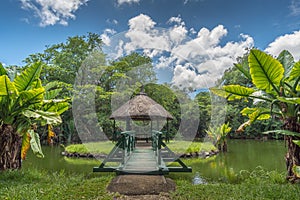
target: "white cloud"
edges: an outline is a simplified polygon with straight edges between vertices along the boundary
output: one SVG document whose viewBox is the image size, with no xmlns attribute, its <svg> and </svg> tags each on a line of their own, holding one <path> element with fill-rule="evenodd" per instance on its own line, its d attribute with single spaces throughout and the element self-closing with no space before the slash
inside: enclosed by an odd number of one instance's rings
<svg viewBox="0 0 300 200">
<path fill-rule="evenodd" d="M 108 19 L 105 21 L 109 24 L 117 25 L 118 23 L 119 22 L 115 19 Z"/>
<path fill-rule="evenodd" d="M 116 33 L 116 31 L 112 29 L 105 29 L 103 33 L 103 34 L 100 35 L 100 37 L 105 45 L 111 46 L 110 45 L 110 41 L 111 43 L 110 37 Z"/>
<path fill-rule="evenodd" d="M 282 50 L 287 50 L 294 56 L 295 60 L 299 60 L 300 58 L 300 31 L 295 31 L 295 32 L 281 36 L 275 39 L 275 41 L 269 44 L 269 45 L 265 50 L 266 52 L 275 56 L 278 56 Z"/>
<path fill-rule="evenodd" d="M 115 55 L 121 56 L 137 50 L 141 50 L 147 55 L 154 59 L 155 68 L 173 68 L 173 74 L 172 83 L 180 87 L 197 89 L 210 87 L 214 85 L 216 80 L 222 76 L 225 70 L 232 66 L 237 57 L 241 56 L 245 53 L 247 48 L 251 48 L 254 44 L 253 38 L 247 35 L 241 34 L 240 41 L 231 41 L 221 45 L 221 41 L 227 35 L 228 31 L 223 25 L 219 25 L 211 30 L 202 27 L 197 34 L 193 34 L 193 38 L 188 37 L 189 32 L 184 22 L 180 16 L 170 18 L 167 23 L 171 26 L 167 29 L 156 27 L 156 22 L 147 15 L 141 14 L 129 20 L 129 29 L 120 41 L 120 37 L 116 37 L 117 42 L 112 42 L 117 45 L 115 49 L 117 52 Z M 195 28 L 190 28 L 190 31 L 196 32 Z"/>
<path fill-rule="evenodd" d="M 41 19 L 40 26 L 45 27 L 51 25 L 60 24 L 65 26 L 68 25 L 68 20 L 70 19 L 74 19 L 76 18 L 74 14 L 75 11 L 79 9 L 79 7 L 87 3 L 89 1 L 87 0 L 70 0 L 66 1 L 48 0 L 21 0 L 22 7 L 23 9 L 27 9 L 33 11 L 35 16 Z"/>
<path fill-rule="evenodd" d="M 138 3 L 141 1 L 139 0 L 117 0 L 117 3 L 119 6 L 123 4 L 129 4 Z"/>
<path fill-rule="evenodd" d="M 291 11 L 291 15 L 292 15 L 296 16 L 300 14 L 300 0 L 292 0 L 291 2 L 291 6 L 290 4 L 289 8 Z"/>
</svg>

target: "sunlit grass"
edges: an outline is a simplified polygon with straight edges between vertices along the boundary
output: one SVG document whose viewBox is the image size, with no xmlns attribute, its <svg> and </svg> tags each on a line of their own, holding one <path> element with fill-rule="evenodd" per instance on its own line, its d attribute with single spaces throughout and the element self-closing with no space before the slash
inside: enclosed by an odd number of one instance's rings
<svg viewBox="0 0 300 200">
<path fill-rule="evenodd" d="M 44 200 L 53 199 L 61 200 L 78 199 L 114 199 L 115 194 L 111 194 L 105 189 L 115 175 L 114 173 L 65 173 L 64 170 L 50 172 L 50 171 L 33 168 L 19 170 L 2 172 L 0 174 L 0 199 L 8 200 L 23 199 L 29 200 L 34 199 Z M 171 199 L 187 199 L 191 200 L 206 199 L 216 200 L 231 199 L 235 200 L 242 199 L 278 199 L 287 200 L 299 198 L 300 190 L 299 184 L 291 184 L 285 181 L 285 174 L 274 171 L 267 171 L 259 167 L 252 171 L 242 171 L 236 174 L 237 181 L 233 183 L 220 181 L 209 181 L 205 184 L 193 185 L 192 178 L 185 173 L 173 173 L 172 178 L 176 183 L 176 191 L 171 193 Z"/>
<path fill-rule="evenodd" d="M 216 150 L 215 146 L 211 143 L 207 142 L 195 142 L 179 140 L 180 141 L 171 140 L 167 145 L 170 149 L 176 153 L 180 154 L 189 153 L 193 153 L 197 152 L 206 151 Z M 103 142 L 94 142 L 82 144 L 73 144 L 66 147 L 65 150 L 70 153 L 75 153 L 73 152 L 84 154 L 90 153 L 97 154 L 107 154 L 111 151 L 114 146 L 115 143 L 113 143 L 110 141 L 107 141 Z"/>
<path fill-rule="evenodd" d="M 96 154 L 107 154 L 111 151 L 115 144 L 110 141 L 105 141 L 103 142 L 93 142 L 81 144 L 73 144 L 66 147 L 65 150 L 66 151 L 70 153 L 78 153 L 85 154 L 89 153 Z"/>
<path fill-rule="evenodd" d="M 172 140 L 169 144 L 168 142 L 167 145 L 170 149 L 176 153 L 181 153 L 179 154 L 186 153 L 193 153 L 197 152 L 206 151 L 216 150 L 216 148 L 212 143 L 208 142 L 195 142 L 179 140 L 179 141 Z"/>
</svg>

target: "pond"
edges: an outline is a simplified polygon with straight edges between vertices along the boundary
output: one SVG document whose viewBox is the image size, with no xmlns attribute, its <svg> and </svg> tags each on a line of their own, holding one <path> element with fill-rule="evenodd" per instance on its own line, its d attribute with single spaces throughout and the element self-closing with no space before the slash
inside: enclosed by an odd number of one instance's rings
<svg viewBox="0 0 300 200">
<path fill-rule="evenodd" d="M 200 161 L 198 159 L 194 159 L 186 160 L 186 163 L 193 168 L 193 173 L 199 173 L 201 177 L 215 180 L 218 179 L 230 179 L 230 176 L 234 176 L 234 174 L 238 174 L 241 170 L 246 170 L 250 172 L 259 168 L 268 171 L 276 171 L 283 174 L 286 170 L 284 157 L 286 150 L 284 143 L 284 141 L 268 141 L 244 140 L 230 140 L 228 143 L 228 153 L 221 153 L 217 156 Z"/>
<path fill-rule="evenodd" d="M 195 173 L 199 173 L 201 177 L 209 179 L 218 179 L 230 176 L 235 173 L 238 173 L 242 170 L 247 170 L 251 171 L 260 166 L 264 169 L 269 171 L 274 170 L 281 172 L 285 172 L 285 164 L 284 157 L 286 150 L 284 145 L 284 141 L 268 141 L 244 140 L 230 140 L 228 143 L 228 152 L 224 154 L 222 153 L 209 159 L 183 159 L 185 163 L 193 168 L 193 174 L 189 175 L 185 173 L 174 175 L 179 177 L 183 176 L 191 176 Z M 37 168 L 52 171 L 58 171 L 62 170 L 66 173 L 80 172 L 81 173 L 88 173 L 92 172 L 93 167 L 100 165 L 100 161 L 92 159 L 74 159 L 61 156 L 63 149 L 62 147 L 50 147 L 44 146 L 43 151 L 46 157 L 42 159 L 35 157 L 30 151 L 25 161 L 23 161 L 23 168 Z"/>
</svg>

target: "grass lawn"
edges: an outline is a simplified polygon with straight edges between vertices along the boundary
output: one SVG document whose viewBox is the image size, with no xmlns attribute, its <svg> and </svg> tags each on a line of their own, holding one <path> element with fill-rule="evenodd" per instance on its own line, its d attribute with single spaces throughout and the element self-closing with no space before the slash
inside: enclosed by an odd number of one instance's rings
<svg viewBox="0 0 300 200">
<path fill-rule="evenodd" d="M 181 153 L 179 154 L 188 153 L 193 153 L 203 151 L 207 151 L 216 150 L 212 143 L 206 142 L 204 143 L 200 142 L 180 141 L 175 141 L 173 140 L 169 142 L 171 143 L 167 143 L 167 146 L 176 153 Z M 103 154 L 101 153 L 107 154 L 110 152 L 113 147 L 114 143 L 113 143 L 109 141 L 104 141 L 106 142 L 94 142 L 82 144 L 75 144 L 67 146 L 65 149 L 67 152 L 72 153 L 76 152 L 77 153 L 88 153 Z"/>
<path fill-rule="evenodd" d="M 99 174 L 87 173 L 65 173 L 64 171 L 50 172 L 32 168 L 25 170 L 0 172 L 0 199 L 9 200 L 24 200 L 40 199 L 38 200 L 54 199 L 58 200 L 62 199 L 66 200 L 70 199 L 113 199 L 114 194 L 110 194 L 106 191 L 106 187 L 115 174 L 111 173 L 103 173 Z M 299 199 L 300 189 L 299 184 L 291 184 L 285 182 L 284 174 L 279 174 L 275 172 L 267 172 L 259 170 L 240 175 L 236 183 L 212 182 L 200 185 L 193 185 L 189 176 L 185 177 L 181 173 L 179 177 L 175 172 L 171 177 L 177 184 L 177 190 L 169 196 L 173 199 L 184 199 L 188 200 L 209 199 L 213 200 L 224 199 L 283 199 L 281 200 Z"/>
<path fill-rule="evenodd" d="M 119 194 L 111 194 L 106 191 L 106 187 L 115 175 L 114 173 L 70 172 L 65 172 L 64 170 L 56 171 L 49 171 L 42 169 L 38 169 L 32 166 L 20 170 L 0 172 L 0 199 L 9 200 L 30 200 L 34 199 L 43 200 L 53 199 L 60 200 L 86 199 L 91 200 L 104 199 L 113 199 Z M 234 199 L 232 200 L 263 199 L 280 199 L 282 200 L 299 199 L 300 191 L 300 185 L 287 183 L 285 180 L 285 173 L 281 173 L 274 171 L 267 171 L 257 167 L 254 171 L 243 171 L 232 174 L 230 179 L 226 179 L 206 180 L 206 184 L 193 185 L 192 180 L 196 172 L 191 173 L 172 173 L 167 176 L 175 181 L 177 186 L 176 191 L 170 194 L 171 199 L 201 200 L 202 199 L 213 200 Z M 175 152 L 182 152 L 207 151 L 214 147 L 210 144 L 206 143 L 194 143 L 190 146 L 189 143 L 172 141 L 168 146 Z M 66 151 L 71 151 L 87 153 L 92 149 L 93 152 L 104 153 L 108 153 L 112 147 L 111 142 L 100 144 L 101 148 L 99 151 L 99 143 L 89 143 L 88 151 L 84 145 L 73 145 L 66 147 Z M 208 160 L 187 159 L 184 161 L 188 166 L 193 165 L 196 171 L 198 162 L 205 162 Z M 73 162 L 80 162 L 80 160 L 69 159 Z"/>
</svg>

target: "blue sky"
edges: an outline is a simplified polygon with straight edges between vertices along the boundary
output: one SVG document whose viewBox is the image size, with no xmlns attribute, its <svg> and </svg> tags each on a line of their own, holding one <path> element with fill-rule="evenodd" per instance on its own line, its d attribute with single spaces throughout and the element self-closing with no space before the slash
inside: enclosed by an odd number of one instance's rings
<svg viewBox="0 0 300 200">
<path fill-rule="evenodd" d="M 121 38 L 126 38 L 128 43 L 118 47 L 122 49 L 121 54 L 143 48 L 147 49 L 147 54 L 161 61 L 156 67 L 163 71 L 165 66 L 172 65 L 172 81 L 177 84 L 200 89 L 204 85 L 211 85 L 211 81 L 220 76 L 226 68 L 230 67 L 237 57 L 244 53 L 243 49 L 254 46 L 276 56 L 281 50 L 286 49 L 290 50 L 296 59 L 300 59 L 300 0 L 168 0 L 58 0 L 3 0 L 0 9 L 0 23 L 1 27 L 0 44 L 0 61 L 6 65 L 23 65 L 22 61 L 29 55 L 34 53 L 43 52 L 45 46 L 66 41 L 68 36 L 83 35 L 89 32 L 99 33 L 107 45 L 119 45 L 121 39 L 114 35 L 121 33 Z M 171 52 L 168 58 L 158 50 Z M 204 75 L 209 75 L 211 80 L 206 80 L 202 84 Z M 186 60 L 193 60 L 189 63 L 182 62 L 181 55 Z"/>
</svg>

